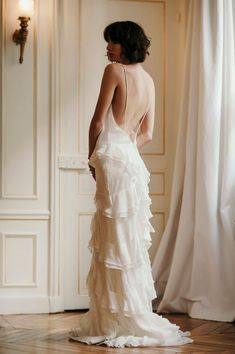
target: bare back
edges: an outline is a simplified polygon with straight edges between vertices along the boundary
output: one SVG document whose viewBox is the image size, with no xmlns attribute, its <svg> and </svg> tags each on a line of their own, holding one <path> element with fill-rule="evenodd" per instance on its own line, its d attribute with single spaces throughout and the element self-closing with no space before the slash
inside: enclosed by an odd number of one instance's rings
<svg viewBox="0 0 235 354">
<path fill-rule="evenodd" d="M 115 90 L 112 102 L 112 109 L 114 118 L 117 124 L 129 133 L 135 129 L 151 111 L 151 109 L 154 104 L 154 86 L 153 81 L 149 74 L 144 70 L 140 64 L 122 65 L 124 64 L 112 64 L 118 66 L 118 84 Z"/>
<path fill-rule="evenodd" d="M 104 126 L 108 111 L 111 107 L 116 124 L 130 136 L 134 137 L 138 148 L 151 141 L 154 127 L 155 109 L 155 90 L 153 81 L 149 74 L 142 68 L 141 64 L 132 64 L 126 65 L 118 63 L 113 63 L 107 65 L 104 71 L 99 95 L 94 114 L 92 118 L 89 130 L 89 155 L 90 157 L 95 147 L 96 141 Z"/>
</svg>

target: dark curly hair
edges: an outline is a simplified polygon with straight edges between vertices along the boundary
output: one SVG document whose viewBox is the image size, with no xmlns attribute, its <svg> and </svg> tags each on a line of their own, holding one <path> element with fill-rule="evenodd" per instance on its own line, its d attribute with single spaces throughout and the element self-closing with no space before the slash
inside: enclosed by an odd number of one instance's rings
<svg viewBox="0 0 235 354">
<path fill-rule="evenodd" d="M 111 42 L 120 44 L 122 47 L 122 55 L 131 63 L 145 62 L 144 61 L 146 57 L 146 54 L 149 54 L 148 49 L 150 45 L 150 41 L 141 26 L 134 22 L 130 21 L 120 21 L 109 24 L 104 30 L 104 38 L 107 42 L 111 41 Z"/>
</svg>

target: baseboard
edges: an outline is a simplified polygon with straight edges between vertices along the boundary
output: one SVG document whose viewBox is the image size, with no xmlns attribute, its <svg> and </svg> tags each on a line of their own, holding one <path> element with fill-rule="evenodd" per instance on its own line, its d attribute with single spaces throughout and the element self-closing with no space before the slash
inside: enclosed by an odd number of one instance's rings
<svg viewBox="0 0 235 354">
<path fill-rule="evenodd" d="M 50 304 L 49 297 L 27 297 L 5 296 L 0 296 L 0 314 L 26 314 L 45 313 L 49 313 L 50 311 Z"/>
</svg>

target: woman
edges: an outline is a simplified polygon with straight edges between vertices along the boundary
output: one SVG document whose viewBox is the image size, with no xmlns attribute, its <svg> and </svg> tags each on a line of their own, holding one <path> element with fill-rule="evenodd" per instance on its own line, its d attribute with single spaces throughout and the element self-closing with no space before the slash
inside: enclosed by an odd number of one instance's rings
<svg viewBox="0 0 235 354">
<path fill-rule="evenodd" d="M 152 312 L 152 299 L 156 297 L 148 253 L 148 249 L 151 243 L 150 234 L 153 230 L 148 218 L 152 217 L 149 207 L 150 201 L 148 194 L 149 174 L 140 156 L 138 149 L 151 140 L 154 126 L 154 101 L 155 93 L 153 81 L 147 72 L 142 68 L 141 64 L 145 59 L 150 43 L 143 30 L 138 24 L 130 21 L 114 22 L 105 28 L 104 37 L 107 42 L 107 57 L 113 63 L 106 66 L 104 73 L 99 96 L 94 115 L 90 124 L 89 137 L 89 164 L 91 172 L 96 182 L 96 194 L 95 198 L 97 210 L 92 221 L 92 237 L 90 243 L 92 254 L 91 268 L 87 280 L 90 299 L 90 310 L 81 317 L 78 328 L 74 329 L 71 334 L 71 338 L 89 344 L 105 344 L 112 347 L 137 346 L 163 346 L 184 344 L 193 341 L 187 337 L 188 333 L 181 332 L 177 326 L 172 324 L 166 319 Z"/>
</svg>

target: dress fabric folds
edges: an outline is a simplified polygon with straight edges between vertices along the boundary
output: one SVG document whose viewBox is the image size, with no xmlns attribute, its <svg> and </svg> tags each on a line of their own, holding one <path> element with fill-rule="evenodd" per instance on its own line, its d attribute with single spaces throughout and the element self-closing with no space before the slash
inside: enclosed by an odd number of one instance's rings
<svg viewBox="0 0 235 354">
<path fill-rule="evenodd" d="M 110 107 L 104 128 L 97 141 L 95 149 L 90 159 L 90 164 L 95 168 L 97 189 L 95 199 L 97 209 L 92 221 L 91 228 L 92 236 L 89 245 L 92 255 L 91 265 L 87 280 L 87 285 L 90 298 L 90 310 L 79 319 L 78 327 L 73 329 L 70 334 L 71 339 L 90 344 L 104 344 L 110 347 L 139 346 L 166 346 L 186 344 L 193 341 L 188 337 L 189 333 L 180 331 L 178 326 L 172 324 L 166 319 L 152 312 L 152 301 L 156 296 L 148 252 L 151 243 L 150 232 L 154 231 L 149 221 L 151 217 L 150 206 L 151 201 L 148 194 L 149 173 L 139 153 L 135 143 L 123 129 L 117 125 Z"/>
</svg>

